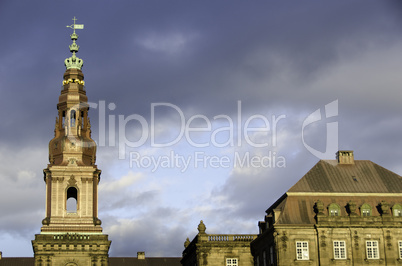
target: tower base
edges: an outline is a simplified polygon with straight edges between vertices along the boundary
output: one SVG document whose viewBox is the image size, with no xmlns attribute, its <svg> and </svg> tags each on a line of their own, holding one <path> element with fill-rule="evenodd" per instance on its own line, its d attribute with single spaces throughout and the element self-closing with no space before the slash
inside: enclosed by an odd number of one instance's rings
<svg viewBox="0 0 402 266">
<path fill-rule="evenodd" d="M 32 242 L 35 262 L 35 266 L 108 266 L 108 254 L 111 242 L 108 239 L 108 235 L 100 234 L 61 233 L 47 233 L 45 234 L 36 234 L 35 238 Z"/>
</svg>

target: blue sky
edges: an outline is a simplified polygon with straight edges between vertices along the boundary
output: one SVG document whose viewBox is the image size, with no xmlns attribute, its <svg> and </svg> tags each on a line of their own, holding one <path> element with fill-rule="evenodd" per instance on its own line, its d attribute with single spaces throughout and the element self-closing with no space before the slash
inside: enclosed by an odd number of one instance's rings
<svg viewBox="0 0 402 266">
<path fill-rule="evenodd" d="M 199 220 L 203 219 L 209 233 L 257 233 L 257 222 L 264 218 L 264 211 L 319 160 L 317 153 L 324 154 L 323 159 L 335 159 L 334 148 L 327 150 L 327 137 L 341 149 L 354 150 L 356 159 L 371 160 L 397 173 L 402 173 L 400 162 L 402 150 L 400 136 L 402 131 L 400 98 L 402 61 L 401 6 L 397 1 L 247 1 L 10 1 L 0 2 L 0 22 L 3 38 L 0 44 L 0 111 L 2 115 L 0 126 L 0 249 L 4 256 L 32 256 L 31 241 L 40 230 L 45 208 L 45 188 L 42 171 L 48 164 L 48 141 L 52 139 L 59 95 L 64 71 L 64 59 L 69 57 L 70 31 L 67 27 L 75 15 L 86 28 L 78 32 L 79 57 L 85 61 L 83 69 L 89 101 L 98 107 L 90 109 L 93 137 L 98 142 L 97 165 L 103 171 L 99 189 L 99 215 L 105 232 L 112 241 L 110 256 L 135 256 L 137 251 L 145 251 L 148 256 L 181 256 L 185 239 L 195 237 Z M 302 124 L 319 108 L 321 118 L 310 124 Z M 338 127 L 336 140 L 327 131 L 329 123 Z M 175 142 L 161 147 L 151 142 L 152 136 L 157 144 Z M 187 168 L 178 160 L 189 161 Z M 152 162 L 165 160 L 164 166 Z M 318 152 L 313 154 L 305 145 Z M 100 112 L 103 103 L 105 112 Z"/>
</svg>

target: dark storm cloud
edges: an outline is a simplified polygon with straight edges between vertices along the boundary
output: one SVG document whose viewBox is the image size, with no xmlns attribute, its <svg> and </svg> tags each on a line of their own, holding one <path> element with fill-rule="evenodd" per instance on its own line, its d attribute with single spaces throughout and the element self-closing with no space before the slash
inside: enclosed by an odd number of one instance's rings
<svg viewBox="0 0 402 266">
<path fill-rule="evenodd" d="M 347 2 L 329 2 L 313 1 L 299 5 L 294 2 L 281 3 L 265 2 L 244 4 L 240 2 L 189 3 L 152 1 L 146 4 L 142 2 L 105 3 L 84 5 L 77 10 L 80 23 L 85 23 L 86 29 L 78 41 L 81 48 L 79 55 L 85 60 L 84 71 L 87 78 L 88 93 L 92 102 L 101 99 L 116 102 L 119 113 L 128 114 L 135 113 L 148 114 L 150 102 L 164 101 L 173 103 L 183 108 L 191 106 L 204 112 L 223 111 L 239 99 L 256 107 L 278 101 L 296 104 L 303 90 L 294 86 L 302 86 L 312 79 L 317 71 L 336 62 L 339 52 L 352 53 L 366 49 L 368 43 L 389 37 L 396 28 L 396 21 L 389 17 L 386 8 L 374 2 L 351 1 Z M 64 58 L 70 56 L 67 49 L 69 31 L 63 28 L 68 21 L 58 21 L 56 12 L 60 12 L 63 18 L 70 16 L 61 2 L 40 6 L 44 13 L 39 16 L 33 12 L 19 12 L 12 18 L 3 15 L 3 25 L 11 20 L 17 25 L 11 29 L 6 28 L 6 33 L 12 37 L 2 50 L 10 51 L 7 62 L 13 61 L 10 74 L 4 77 L 4 87 L 14 87 L 7 94 L 14 99 L 21 99 L 21 88 L 25 88 L 23 102 L 27 109 L 35 110 L 29 118 L 26 113 L 15 109 L 17 118 L 29 124 L 38 123 L 33 114 L 45 115 L 43 121 L 51 119 L 50 104 L 57 98 Z M 174 55 L 164 51 L 146 49 L 137 41 L 153 37 L 163 45 L 163 40 L 180 36 L 183 42 Z M 283 75 L 283 71 L 290 71 L 291 87 L 281 84 L 277 88 L 263 85 Z M 33 4 L 20 4 L 21 11 L 29 10 Z M 346 51 L 339 51 L 339 46 L 346 44 Z M 43 123 L 43 133 L 48 133 L 48 128 Z M 16 8 L 7 3 L 5 10 Z M 42 104 L 27 100 L 37 98 Z M 9 100 L 3 108 L 11 109 Z M 110 11 L 106 17 L 103 10 Z M 377 16 L 372 16 L 374 9 Z M 14 53 L 21 53 L 19 58 Z"/>
<path fill-rule="evenodd" d="M 186 238 L 187 233 L 185 229 L 188 225 L 185 221 L 189 218 L 184 212 L 170 208 L 156 208 L 144 213 L 142 218 L 133 220 L 122 219 L 110 220 L 106 217 L 105 222 L 110 225 L 107 229 L 111 238 L 120 239 L 116 241 L 111 249 L 111 253 L 116 254 L 113 256 L 132 256 L 138 251 L 145 251 L 148 256 L 165 256 L 169 254 L 172 256 L 179 256 L 182 250 L 183 244 Z M 169 221 L 175 221 L 177 224 L 171 225 Z M 134 238 L 138 241 L 133 241 Z M 180 218 L 176 219 L 178 215 Z"/>
</svg>

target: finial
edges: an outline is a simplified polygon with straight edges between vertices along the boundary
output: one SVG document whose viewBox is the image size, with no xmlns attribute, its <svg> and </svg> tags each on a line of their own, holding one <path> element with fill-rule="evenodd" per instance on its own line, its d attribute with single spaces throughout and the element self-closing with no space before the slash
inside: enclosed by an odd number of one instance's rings
<svg viewBox="0 0 402 266">
<path fill-rule="evenodd" d="M 199 226 L 198 224 L 198 228 L 197 228 L 200 234 L 205 234 L 206 228 L 206 227 L 202 220 L 201 219 Z"/>
<path fill-rule="evenodd" d="M 72 56 L 69 58 L 65 59 L 65 63 L 66 69 L 74 68 L 79 69 L 81 69 L 83 65 L 83 60 L 78 58 L 75 54 L 79 51 L 79 47 L 76 43 L 77 38 L 78 40 L 78 34 L 76 34 L 75 30 L 78 29 L 84 29 L 84 25 L 82 24 L 76 24 L 76 20 L 75 16 L 72 20 L 73 20 L 73 24 L 71 25 L 65 26 L 73 29 L 73 34 L 70 35 L 71 39 L 74 42 L 70 45 L 69 46 L 70 52 L 72 52 Z"/>
<path fill-rule="evenodd" d="M 184 243 L 184 247 L 187 248 L 190 244 L 191 243 L 188 237 L 187 238 Z"/>
</svg>

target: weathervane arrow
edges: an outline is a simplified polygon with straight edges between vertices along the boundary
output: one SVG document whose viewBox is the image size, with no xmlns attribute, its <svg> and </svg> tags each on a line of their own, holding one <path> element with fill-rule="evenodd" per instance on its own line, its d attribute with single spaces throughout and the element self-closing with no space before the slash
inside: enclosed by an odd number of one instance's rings
<svg viewBox="0 0 402 266">
<path fill-rule="evenodd" d="M 73 27 L 74 25 L 74 29 L 84 29 L 84 24 L 74 24 Z"/>
<path fill-rule="evenodd" d="M 65 26 L 68 27 L 74 30 L 74 34 L 75 32 L 75 30 L 78 29 L 84 29 L 84 24 L 77 24 L 75 23 L 77 19 L 74 17 L 72 20 L 75 22 L 71 25 Z"/>
</svg>

